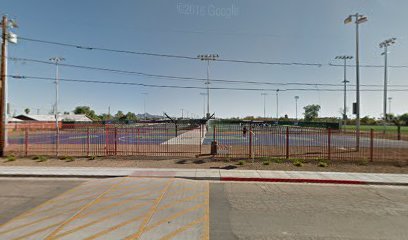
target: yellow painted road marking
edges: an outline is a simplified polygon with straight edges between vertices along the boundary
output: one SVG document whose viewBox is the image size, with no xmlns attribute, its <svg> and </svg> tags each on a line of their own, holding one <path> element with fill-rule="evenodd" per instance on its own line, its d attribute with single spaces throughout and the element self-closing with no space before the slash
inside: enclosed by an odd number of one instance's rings
<svg viewBox="0 0 408 240">
<path fill-rule="evenodd" d="M 153 224 L 146 227 L 144 231 L 146 232 L 151 230 L 151 229 L 155 228 L 164 223 L 166 223 L 174 219 L 184 215 L 188 213 L 196 210 L 206 206 L 206 203 L 201 203 L 194 206 L 183 210 L 159 221 Z"/>
<path fill-rule="evenodd" d="M 0 225 L 0 227 L 4 226 L 16 220 L 24 217 L 27 215 L 32 213 L 36 210 L 55 201 L 59 200 L 62 196 L 64 196 L 68 194 L 76 191 L 84 185 L 81 184 L 77 186 L 66 191 L 67 192 L 62 193 L 54 198 L 46 201 L 31 209 L 30 210 L 23 213 L 22 213 L 9 221 L 5 223 Z"/>
<path fill-rule="evenodd" d="M 207 203 L 206 210 L 204 218 L 204 226 L 203 233 L 201 239 L 204 240 L 208 240 L 209 238 L 210 224 L 209 220 L 210 222 L 210 205 L 209 207 L 210 201 L 209 197 L 210 195 L 210 184 L 211 183 L 207 182 L 206 203 Z"/>
<path fill-rule="evenodd" d="M 118 212 L 112 213 L 114 214 L 109 214 L 96 220 L 89 222 L 85 224 L 69 230 L 55 236 L 54 239 L 57 239 L 67 235 L 71 234 L 80 230 L 96 224 L 111 218 L 117 216 L 119 216 L 130 211 L 139 209 L 140 208 L 149 204 L 149 202 L 145 202 L 133 206 L 131 207 Z"/>
<path fill-rule="evenodd" d="M 158 209 L 159 211 L 164 210 L 178 204 L 178 203 L 182 203 L 184 202 L 193 200 L 201 196 L 205 196 L 206 195 L 206 191 L 205 193 L 200 192 L 200 193 L 180 199 L 174 201 L 170 203 L 163 206 L 162 206 Z"/>
<path fill-rule="evenodd" d="M 162 240 L 166 240 L 174 238 L 174 237 L 182 232 L 186 231 L 187 230 L 195 225 L 199 224 L 204 221 L 205 221 L 205 216 L 200 218 L 199 218 L 193 221 L 188 224 L 187 224 L 168 234 L 161 238 L 159 239 Z"/>
<path fill-rule="evenodd" d="M 133 222 L 137 221 L 141 219 L 146 215 L 143 214 L 141 215 L 140 215 L 127 221 L 121 223 L 111 227 L 111 228 L 106 229 L 91 236 L 84 239 L 85 240 L 92 240 L 104 235 L 115 230 L 127 225 Z"/>
<path fill-rule="evenodd" d="M 117 187 L 126 180 L 127 180 L 127 178 L 123 178 L 122 180 L 108 188 L 108 189 L 101 194 L 95 199 L 83 207 L 75 214 L 70 218 L 68 219 L 56 229 L 47 236 L 49 237 L 45 238 L 45 240 L 49 240 L 53 239 L 58 232 L 62 229 L 68 224 L 76 219 L 81 212 L 90 207 L 96 203 L 100 201 L 100 199 L 110 191 Z"/>
<path fill-rule="evenodd" d="M 63 222 L 64 221 L 48 226 L 45 227 L 29 233 L 22 236 L 16 237 L 18 238 L 14 238 L 11 240 L 22 240 L 26 239 L 31 236 L 36 234 L 47 230 L 57 226 Z"/>
<path fill-rule="evenodd" d="M 169 180 L 167 185 L 166 186 L 162 191 L 161 195 L 154 201 L 154 203 L 147 214 L 146 214 L 144 219 L 141 225 L 136 233 L 129 236 L 124 239 L 126 240 L 133 239 L 137 239 L 140 237 L 144 230 L 146 226 L 149 222 L 156 211 L 158 206 L 160 202 L 163 198 L 165 194 L 169 188 L 174 179 L 170 180 Z"/>
<path fill-rule="evenodd" d="M 82 218 L 90 215 L 94 213 L 109 209 L 116 206 L 124 204 L 128 202 L 140 199 L 140 198 L 149 196 L 155 193 L 153 192 L 148 193 L 143 195 L 138 195 L 134 197 L 120 201 L 121 202 L 115 202 L 106 206 L 98 208 L 80 215 L 79 218 Z"/>
<path fill-rule="evenodd" d="M 10 232 L 26 227 L 30 226 L 43 221 L 56 217 L 61 216 L 60 214 L 56 214 L 54 215 L 45 217 L 32 222 L 26 223 L 9 229 L 4 231 L 0 232 L 0 235 L 3 234 Z"/>
</svg>

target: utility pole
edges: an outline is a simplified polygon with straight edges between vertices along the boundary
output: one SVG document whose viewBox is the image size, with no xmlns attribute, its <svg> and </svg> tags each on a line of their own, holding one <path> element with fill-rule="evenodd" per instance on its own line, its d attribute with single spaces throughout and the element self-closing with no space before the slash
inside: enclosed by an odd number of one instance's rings
<svg viewBox="0 0 408 240">
<path fill-rule="evenodd" d="M 200 93 L 201 96 L 203 96 L 203 113 L 204 119 L 206 117 L 205 110 L 205 105 L 206 107 L 205 100 L 206 100 L 205 97 L 207 94 L 205 93 Z"/>
<path fill-rule="evenodd" d="M 219 55 L 217 54 L 209 54 L 205 55 L 198 55 L 198 57 L 196 57 L 202 61 L 207 61 L 207 83 L 206 81 L 207 89 L 207 119 L 209 119 L 211 115 L 210 112 L 210 82 L 209 71 L 210 61 L 216 61 L 219 57 Z"/>
<path fill-rule="evenodd" d="M 353 15 L 349 15 L 344 21 L 344 24 L 352 23 L 354 17 L 355 21 L 356 39 L 356 55 L 355 53 L 356 59 L 356 102 L 355 106 L 356 122 L 356 150 L 359 151 L 360 147 L 360 69 L 359 48 L 359 25 L 368 21 L 367 17 L 358 13 L 357 13 Z"/>
<path fill-rule="evenodd" d="M 56 132 L 56 154 L 58 157 L 59 147 L 59 126 L 58 122 L 59 122 L 58 116 L 59 116 L 58 110 L 59 96 L 59 63 L 65 60 L 64 58 L 60 57 L 54 57 L 49 59 L 51 62 L 55 63 L 56 67 L 55 84 L 55 101 L 54 112 L 55 116 Z"/>
<path fill-rule="evenodd" d="M 384 131 L 386 130 L 387 114 L 387 97 L 388 89 L 387 91 L 388 85 L 388 47 L 396 43 L 396 38 L 390 38 L 392 39 L 388 39 L 380 43 L 379 46 L 380 48 L 384 48 L 384 52 L 381 54 L 384 55 L 384 87 L 383 106 L 383 111 Z"/>
<path fill-rule="evenodd" d="M 182 107 L 181 112 L 181 119 L 184 119 L 184 109 Z"/>
<path fill-rule="evenodd" d="M 343 123 L 345 126 L 347 118 L 347 83 L 349 83 L 349 81 L 347 79 L 347 60 L 354 58 L 351 56 L 344 55 L 342 56 L 336 56 L 335 60 L 336 59 L 340 59 L 344 61 L 344 79 L 342 82 L 344 85 L 344 98 L 343 111 L 343 115 L 342 120 L 343 118 Z"/>
<path fill-rule="evenodd" d="M 262 95 L 264 99 L 263 98 L 264 102 L 264 107 L 263 111 L 264 121 L 266 118 L 266 96 L 269 94 L 265 93 L 261 93 L 261 95 Z"/>
<path fill-rule="evenodd" d="M 298 102 L 299 96 L 295 96 L 296 111 L 296 120 L 298 120 Z"/>
<path fill-rule="evenodd" d="M 8 20 L 7 16 L 3 15 L 1 23 L 2 31 L 2 36 L 1 59 L 1 67 L 0 100 L 0 157 L 5 155 L 5 148 L 7 145 L 7 109 L 6 111 L 7 103 L 7 43 L 9 42 L 13 43 L 17 43 L 17 38 L 15 34 L 8 31 L 8 28 L 17 28 L 18 26 L 14 20 Z"/>
</svg>

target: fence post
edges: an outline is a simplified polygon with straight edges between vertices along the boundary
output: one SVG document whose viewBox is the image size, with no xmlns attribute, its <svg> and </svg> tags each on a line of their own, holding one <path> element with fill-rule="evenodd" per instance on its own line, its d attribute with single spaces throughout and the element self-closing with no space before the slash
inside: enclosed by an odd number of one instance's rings
<svg viewBox="0 0 408 240">
<path fill-rule="evenodd" d="M 116 157 L 117 154 L 117 127 L 115 127 L 114 132 L 114 153 Z"/>
<path fill-rule="evenodd" d="M 374 142 L 374 129 L 370 129 L 370 161 L 373 162 L 373 158 Z"/>
<path fill-rule="evenodd" d="M 397 135 L 398 133 L 397 139 L 400 140 L 401 140 L 401 127 L 399 124 L 397 127 Z"/>
<path fill-rule="evenodd" d="M 249 130 L 249 158 L 252 158 L 252 153 L 253 155 L 252 151 L 253 151 L 252 147 L 253 143 L 252 145 L 252 140 L 253 132 L 252 132 L 253 130 L 252 125 L 250 125 Z"/>
<path fill-rule="evenodd" d="M 166 143 L 166 152 L 169 153 L 169 140 L 167 140 Z M 168 130 L 167 126 L 165 127 L 166 131 L 166 140 L 168 136 Z"/>
<path fill-rule="evenodd" d="M 331 135 L 332 131 L 331 133 L 331 128 L 328 128 L 328 140 L 327 138 L 328 142 L 327 141 L 328 145 L 328 160 L 331 160 Z"/>
<path fill-rule="evenodd" d="M 109 139 L 108 129 L 108 125 L 105 125 L 105 156 L 109 155 L 108 154 L 108 149 L 109 141 L 108 137 Z"/>
<path fill-rule="evenodd" d="M 286 130 L 286 159 L 289 159 L 289 128 L 287 125 Z"/>
<path fill-rule="evenodd" d="M 25 136 L 24 140 L 25 152 L 25 156 L 28 156 L 28 128 L 25 128 Z"/>
<path fill-rule="evenodd" d="M 202 148 L 202 139 L 203 135 L 202 137 L 203 134 L 202 129 L 202 127 L 203 129 L 202 124 L 200 124 L 200 132 L 199 147 L 199 153 L 201 156 Z"/>
<path fill-rule="evenodd" d="M 88 126 L 87 131 L 87 156 L 91 155 L 90 154 L 90 130 Z"/>
</svg>

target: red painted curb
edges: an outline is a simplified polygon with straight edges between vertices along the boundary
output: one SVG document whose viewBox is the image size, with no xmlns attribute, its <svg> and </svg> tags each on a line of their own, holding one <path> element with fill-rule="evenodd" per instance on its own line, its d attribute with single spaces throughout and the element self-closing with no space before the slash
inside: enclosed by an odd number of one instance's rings
<svg viewBox="0 0 408 240">
<path fill-rule="evenodd" d="M 238 181 L 259 182 L 281 182 L 302 183 L 316 183 L 337 184 L 358 184 L 362 185 L 368 184 L 368 183 L 364 181 L 346 180 L 338 180 L 326 179 L 328 180 L 320 179 L 301 179 L 297 178 L 297 179 L 276 178 L 250 178 L 230 177 L 221 177 L 220 181 Z"/>
</svg>

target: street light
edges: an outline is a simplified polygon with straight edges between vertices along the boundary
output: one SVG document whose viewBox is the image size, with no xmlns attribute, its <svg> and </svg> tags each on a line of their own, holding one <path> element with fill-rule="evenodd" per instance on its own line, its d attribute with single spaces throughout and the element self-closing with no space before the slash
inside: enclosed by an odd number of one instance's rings
<svg viewBox="0 0 408 240">
<path fill-rule="evenodd" d="M 264 107 L 263 111 L 264 115 L 264 121 L 266 118 L 266 96 L 269 94 L 265 93 L 261 93 L 261 95 L 262 95 L 264 99 L 263 98 L 264 102 Z"/>
<path fill-rule="evenodd" d="M 339 59 L 344 60 L 344 81 L 343 79 L 344 87 L 344 99 L 343 114 L 343 118 L 344 124 L 346 124 L 347 116 L 347 83 L 349 83 L 349 81 L 347 79 L 347 60 L 349 60 L 353 58 L 352 56 L 342 55 L 344 56 L 336 56 L 335 59 Z"/>
<path fill-rule="evenodd" d="M 380 43 L 379 46 L 380 48 L 384 48 L 384 52 L 381 54 L 384 55 L 384 90 L 383 109 L 384 129 L 386 128 L 387 114 L 387 98 L 388 78 L 388 47 L 396 43 L 396 38 L 390 38 Z"/>
<path fill-rule="evenodd" d="M 204 55 L 198 55 L 197 58 L 203 61 L 207 61 L 207 83 L 206 81 L 207 89 L 207 119 L 211 118 L 210 117 L 210 91 L 209 87 L 210 83 L 209 70 L 209 63 L 210 61 L 214 61 L 218 59 L 219 57 L 219 55 L 217 54 L 208 54 Z"/>
<path fill-rule="evenodd" d="M 360 145 L 360 69 L 359 60 L 360 62 L 359 55 L 359 25 L 368 21 L 367 17 L 358 13 L 357 13 L 353 15 L 349 15 L 344 21 L 344 24 L 347 24 L 352 23 L 354 17 L 355 21 L 356 31 L 356 55 L 355 53 L 356 59 L 356 105 L 354 111 L 355 109 L 356 119 L 356 150 L 359 151 Z"/>
<path fill-rule="evenodd" d="M 299 96 L 295 96 L 296 111 L 296 120 L 298 120 L 298 104 Z"/>
<path fill-rule="evenodd" d="M 54 63 L 56 67 L 55 84 L 55 101 L 54 112 L 55 116 L 56 132 L 56 155 L 58 155 L 59 143 L 59 126 L 58 121 L 59 121 L 58 117 L 58 113 L 59 93 L 59 63 L 63 61 L 65 61 L 65 59 L 61 57 L 53 57 L 49 59 L 49 60 Z"/>
</svg>

